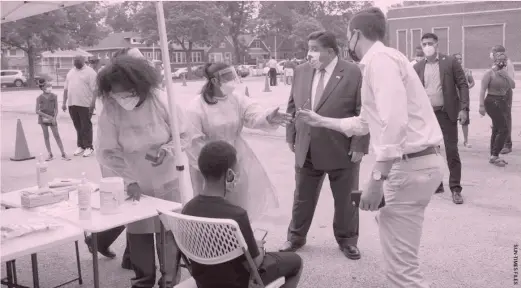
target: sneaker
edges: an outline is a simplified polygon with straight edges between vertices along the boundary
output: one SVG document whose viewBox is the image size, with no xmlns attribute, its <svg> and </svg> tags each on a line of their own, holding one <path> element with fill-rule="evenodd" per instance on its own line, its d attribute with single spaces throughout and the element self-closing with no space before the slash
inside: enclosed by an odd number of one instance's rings
<svg viewBox="0 0 521 288">
<path fill-rule="evenodd" d="M 95 151 L 91 148 L 87 148 L 87 150 L 86 148 L 83 154 L 83 157 L 88 157 Z"/>
<path fill-rule="evenodd" d="M 468 148 L 472 148 L 472 145 L 467 142 L 464 142 L 463 146 L 464 144 L 464 147 Z"/>
<path fill-rule="evenodd" d="M 65 154 L 62 154 L 62 160 L 66 161 L 70 161 L 72 159 L 70 158 Z"/>
<path fill-rule="evenodd" d="M 500 154 L 508 154 L 512 152 L 512 149 L 510 148 L 504 147 L 500 152 Z"/>
<path fill-rule="evenodd" d="M 49 154 L 48 158 L 44 161 L 52 161 L 54 159 L 52 154 Z"/>
<path fill-rule="evenodd" d="M 78 147 L 74 153 L 73 155 L 76 156 L 78 156 L 84 153 L 85 149 L 84 149 L 80 147 Z"/>
</svg>

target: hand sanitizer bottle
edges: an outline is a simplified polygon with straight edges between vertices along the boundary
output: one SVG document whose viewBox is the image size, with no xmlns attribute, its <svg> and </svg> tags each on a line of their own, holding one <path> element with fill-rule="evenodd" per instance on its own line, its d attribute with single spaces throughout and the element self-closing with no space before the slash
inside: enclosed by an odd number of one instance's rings
<svg viewBox="0 0 521 288">
<path fill-rule="evenodd" d="M 40 189 L 47 188 L 49 187 L 48 183 L 49 183 L 48 165 L 46 161 L 44 161 L 43 156 L 43 154 L 40 154 L 39 159 L 36 166 L 37 182 L 38 188 Z"/>
<path fill-rule="evenodd" d="M 82 179 L 80 184 L 78 187 L 78 197 L 79 215 L 79 219 L 82 220 L 86 220 L 90 219 L 91 215 L 91 197 L 92 189 L 88 182 L 86 178 L 85 173 L 82 173 Z"/>
</svg>

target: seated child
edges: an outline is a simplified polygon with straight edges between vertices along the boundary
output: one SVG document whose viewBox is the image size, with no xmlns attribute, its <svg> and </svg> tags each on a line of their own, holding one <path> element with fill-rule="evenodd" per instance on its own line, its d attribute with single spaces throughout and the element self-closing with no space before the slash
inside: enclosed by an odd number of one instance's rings
<svg viewBox="0 0 521 288">
<path fill-rule="evenodd" d="M 44 92 L 37 98 L 36 105 L 36 113 L 38 116 L 38 122 L 41 126 L 43 131 L 45 144 L 49 155 L 46 161 L 50 161 L 53 160 L 53 154 L 51 148 L 49 137 L 49 133 L 48 128 L 50 127 L 53 135 L 61 152 L 63 160 L 67 161 L 71 160 L 65 153 L 58 129 L 57 120 L 56 118 L 58 113 L 58 96 L 52 92 L 52 87 L 51 83 L 42 80 L 38 83 L 40 88 Z"/>
<path fill-rule="evenodd" d="M 243 193 L 247 191 L 231 191 L 239 176 L 236 172 L 237 157 L 235 148 L 227 142 L 221 141 L 207 143 L 202 149 L 198 159 L 198 164 L 205 181 L 205 186 L 200 194 L 187 203 L 183 208 L 182 213 L 191 216 L 212 218 L 231 219 L 237 222 L 248 246 L 248 250 L 256 265 L 265 286 L 281 277 L 285 277 L 285 288 L 297 287 L 303 267 L 301 258 L 295 252 L 286 252 L 266 253 L 263 247 L 264 240 L 254 238 L 254 234 L 251 227 L 247 213 L 243 208 L 234 205 L 225 199 L 226 193 Z M 251 279 L 245 256 L 241 256 L 228 262 L 217 265 L 204 265 L 192 261 L 192 274 L 199 288 L 247 288 Z"/>
</svg>

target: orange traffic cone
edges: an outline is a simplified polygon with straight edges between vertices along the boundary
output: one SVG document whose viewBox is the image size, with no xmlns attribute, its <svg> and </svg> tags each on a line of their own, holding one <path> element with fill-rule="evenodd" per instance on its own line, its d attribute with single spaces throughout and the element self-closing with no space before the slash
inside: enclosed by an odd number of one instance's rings
<svg viewBox="0 0 521 288">
<path fill-rule="evenodd" d="M 245 88 L 245 95 L 248 97 L 250 97 L 249 91 L 247 85 Z"/>
<path fill-rule="evenodd" d="M 182 76 L 182 86 L 187 86 L 186 79 L 186 75 L 185 74 L 181 74 Z"/>
<path fill-rule="evenodd" d="M 35 159 L 35 157 L 30 154 L 26 139 L 22 125 L 20 118 L 19 120 L 18 118 L 17 123 L 16 141 L 15 146 L 15 156 L 9 159 L 12 161 L 22 161 Z"/>
<path fill-rule="evenodd" d="M 265 81 L 265 88 L 263 92 L 271 92 L 270 87 L 268 76 L 266 76 Z"/>
</svg>

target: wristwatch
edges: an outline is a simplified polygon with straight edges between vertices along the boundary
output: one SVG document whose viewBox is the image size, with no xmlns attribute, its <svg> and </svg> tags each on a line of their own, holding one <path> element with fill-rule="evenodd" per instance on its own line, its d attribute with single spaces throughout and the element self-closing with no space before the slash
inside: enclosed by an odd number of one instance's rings
<svg viewBox="0 0 521 288">
<path fill-rule="evenodd" d="M 373 180 L 378 181 L 383 181 L 387 179 L 387 176 L 383 175 L 382 174 L 381 172 L 377 170 L 373 170 L 372 175 Z"/>
</svg>

